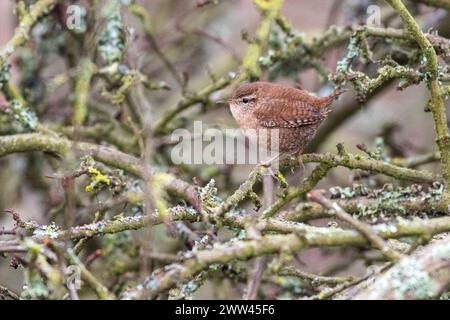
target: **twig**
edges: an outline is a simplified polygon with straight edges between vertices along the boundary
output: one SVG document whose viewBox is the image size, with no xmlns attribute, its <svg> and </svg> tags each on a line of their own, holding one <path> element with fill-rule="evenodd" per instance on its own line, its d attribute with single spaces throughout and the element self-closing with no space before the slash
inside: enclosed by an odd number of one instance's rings
<svg viewBox="0 0 450 320">
<path fill-rule="evenodd" d="M 333 277 L 321 276 L 313 274 L 308 273 L 293 267 L 294 266 L 290 266 L 282 269 L 278 272 L 278 275 L 283 276 L 291 276 L 310 281 L 314 286 L 327 285 L 334 285 L 351 282 L 355 280 L 354 277 L 348 276 L 350 277 Z"/>
<path fill-rule="evenodd" d="M 309 177 L 305 178 L 299 186 L 295 188 L 290 188 L 285 192 L 281 198 L 263 212 L 263 217 L 266 218 L 272 217 L 275 214 L 286 204 L 290 201 L 308 192 L 313 189 L 320 180 L 326 176 L 328 172 L 332 167 L 325 163 L 320 163 L 311 173 Z"/>
<path fill-rule="evenodd" d="M 267 260 L 265 256 L 261 257 L 258 257 L 254 265 L 254 271 L 251 276 L 249 280 L 247 291 L 247 293 L 245 297 L 246 300 L 255 300 L 257 296 L 258 290 L 261 282 L 262 276 L 266 266 L 266 260 Z"/>
<path fill-rule="evenodd" d="M 316 300 L 323 300 L 328 299 L 340 292 L 346 289 L 354 286 L 357 285 L 370 277 L 372 275 L 368 274 L 370 275 L 365 276 L 349 282 L 345 282 L 338 285 L 333 288 L 328 288 L 322 291 L 318 294 L 310 297 L 307 299 Z"/>
<path fill-rule="evenodd" d="M 214 213 L 213 217 L 216 221 L 220 221 L 220 220 L 224 215 L 227 212 L 245 198 L 252 189 L 254 184 L 261 178 L 261 172 L 262 168 L 256 166 L 249 175 L 248 179 L 229 197 L 220 205 Z"/>
<path fill-rule="evenodd" d="M 4 286 L 0 285 L 0 296 L 2 296 L 2 295 L 10 298 L 14 300 L 20 300 L 20 296 L 10 289 Z"/>
<path fill-rule="evenodd" d="M 396 262 L 401 258 L 401 255 L 397 252 L 389 247 L 387 243 L 379 236 L 371 230 L 369 226 L 358 220 L 354 218 L 349 214 L 342 209 L 337 203 L 329 200 L 323 195 L 321 191 L 315 190 L 316 191 L 311 191 L 308 195 L 309 200 L 320 203 L 327 208 L 333 210 L 338 218 L 346 222 L 362 234 L 367 238 L 374 248 L 378 249 L 390 260 Z"/>
<path fill-rule="evenodd" d="M 258 257 L 254 264 L 254 271 L 248 283 L 247 294 L 245 298 L 247 300 L 252 300 L 256 299 L 258 291 L 266 265 L 267 257 L 263 256 L 263 257 Z M 274 185 L 273 177 L 269 174 L 265 174 L 263 178 L 264 205 L 267 207 L 271 205 L 273 201 Z"/>
<path fill-rule="evenodd" d="M 13 54 L 16 49 L 26 43 L 27 39 L 28 40 L 31 29 L 37 21 L 45 15 L 49 13 L 54 6 L 59 0 L 39 0 L 31 6 L 29 10 L 20 20 L 19 26 L 14 30 L 14 35 L 5 46 L 5 47 L 0 50 L 0 67 L 7 58 Z"/>
<path fill-rule="evenodd" d="M 73 108 L 72 125 L 77 126 L 83 125 L 87 116 L 87 102 L 89 97 L 90 83 L 95 71 L 95 65 L 89 58 L 85 58 L 80 64 L 80 69 L 78 73 L 74 90 L 74 94 L 75 98 Z"/>
<path fill-rule="evenodd" d="M 180 75 L 172 63 L 166 55 L 160 48 L 155 38 L 151 29 L 149 12 L 147 12 L 145 8 L 140 6 L 136 4 L 131 4 L 129 7 L 130 12 L 134 15 L 140 19 L 144 29 L 145 35 L 151 47 L 157 56 L 159 57 L 180 87 L 183 87 L 183 81 Z"/>
<path fill-rule="evenodd" d="M 79 239 L 79 240 L 76 244 L 73 249 L 76 255 L 79 255 L 85 246 L 88 241 L 89 241 L 90 237 L 86 237 Z M 93 223 L 96 223 L 100 221 L 104 218 L 105 212 L 106 211 L 99 211 L 95 213 L 95 215 Z"/>
<path fill-rule="evenodd" d="M 395 158 L 391 160 L 392 164 L 403 167 L 414 168 L 418 167 L 419 166 L 440 160 L 440 156 L 438 152 L 434 152 L 428 154 L 415 156 L 407 158 Z"/>
</svg>

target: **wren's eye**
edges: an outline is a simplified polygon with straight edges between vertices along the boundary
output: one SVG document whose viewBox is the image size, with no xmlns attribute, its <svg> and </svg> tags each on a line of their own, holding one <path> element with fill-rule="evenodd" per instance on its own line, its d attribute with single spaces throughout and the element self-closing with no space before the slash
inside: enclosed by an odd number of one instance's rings
<svg viewBox="0 0 450 320">
<path fill-rule="evenodd" d="M 249 95 L 239 98 L 239 104 L 247 106 L 250 106 L 251 102 L 256 100 L 256 96 L 252 95 Z"/>
</svg>

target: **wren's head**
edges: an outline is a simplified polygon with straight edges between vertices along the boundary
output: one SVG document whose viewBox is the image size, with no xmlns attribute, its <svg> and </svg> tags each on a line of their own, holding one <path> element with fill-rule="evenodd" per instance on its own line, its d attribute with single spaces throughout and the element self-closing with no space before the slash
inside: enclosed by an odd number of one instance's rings
<svg viewBox="0 0 450 320">
<path fill-rule="evenodd" d="M 258 93 L 261 88 L 261 82 L 254 82 L 241 85 L 233 92 L 231 97 L 229 100 L 230 109 L 234 118 L 235 118 L 241 128 L 250 128 L 254 127 L 253 118 L 252 114 L 258 102 Z"/>
<path fill-rule="evenodd" d="M 254 106 L 257 100 L 257 94 L 260 87 L 260 82 L 254 82 L 252 83 L 247 83 L 239 86 L 233 93 L 229 101 L 231 105 L 235 105 L 244 108 L 248 108 Z"/>
</svg>

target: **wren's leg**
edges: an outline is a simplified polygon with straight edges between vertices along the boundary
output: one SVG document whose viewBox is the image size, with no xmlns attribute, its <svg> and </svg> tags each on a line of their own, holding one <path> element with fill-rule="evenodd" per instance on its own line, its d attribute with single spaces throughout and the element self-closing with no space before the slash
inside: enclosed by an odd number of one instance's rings
<svg viewBox="0 0 450 320">
<path fill-rule="evenodd" d="M 299 152 L 296 152 L 295 156 L 299 164 L 299 165 L 302 169 L 303 171 L 305 168 L 305 167 L 302 160 L 302 156 L 301 151 L 297 151 Z"/>
<path fill-rule="evenodd" d="M 291 154 L 291 156 L 295 156 L 296 159 L 298 163 L 302 170 L 305 170 L 305 167 L 303 163 L 302 158 L 301 150 L 300 150 Z M 294 173 L 294 169 L 295 165 L 291 166 L 291 172 Z"/>
</svg>

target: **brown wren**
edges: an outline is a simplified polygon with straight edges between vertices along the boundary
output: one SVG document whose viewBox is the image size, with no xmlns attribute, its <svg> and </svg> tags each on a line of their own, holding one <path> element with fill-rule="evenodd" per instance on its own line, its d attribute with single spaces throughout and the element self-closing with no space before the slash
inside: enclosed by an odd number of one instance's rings
<svg viewBox="0 0 450 320">
<path fill-rule="evenodd" d="M 276 158 L 284 158 L 288 156 L 295 155 L 300 162 L 301 153 L 314 136 L 319 126 L 326 119 L 330 110 L 327 108 L 344 90 L 337 90 L 328 96 L 319 98 L 305 90 L 266 82 L 254 82 L 241 85 L 235 89 L 229 101 L 231 111 L 241 130 L 256 132 L 256 137 L 247 137 L 253 139 L 258 138 L 260 130 L 278 130 L 278 155 L 264 164 L 268 166 Z"/>
</svg>

